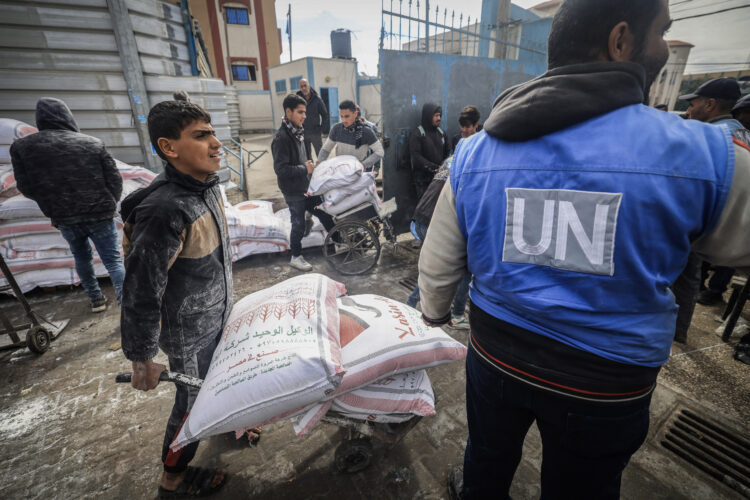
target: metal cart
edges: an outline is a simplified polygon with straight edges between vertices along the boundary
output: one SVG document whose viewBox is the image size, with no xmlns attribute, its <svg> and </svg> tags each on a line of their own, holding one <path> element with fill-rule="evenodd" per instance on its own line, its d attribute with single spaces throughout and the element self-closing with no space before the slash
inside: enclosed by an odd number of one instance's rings
<svg viewBox="0 0 750 500">
<path fill-rule="evenodd" d="M 334 457 L 334 463 L 337 470 L 344 473 L 355 473 L 363 470 L 370 465 L 373 454 L 373 440 L 383 443 L 389 450 L 397 445 L 406 435 L 423 418 L 416 415 L 404 422 L 396 424 L 371 422 L 367 421 L 357 420 L 329 411 L 320 421 L 348 430 L 348 438 L 337 446 Z M 165 371 L 160 374 L 159 380 L 196 388 L 201 388 L 203 380 L 175 372 Z M 116 374 L 115 382 L 120 383 L 130 383 L 132 379 L 132 371 Z"/>
<path fill-rule="evenodd" d="M 390 220 L 391 215 L 397 210 L 395 198 L 383 203 L 381 210 L 376 210 L 371 203 L 367 202 L 334 217 L 335 226 L 329 231 L 324 244 L 324 255 L 329 265 L 342 274 L 347 275 L 354 275 L 366 273 L 374 267 L 378 260 L 381 250 L 380 236 L 381 232 L 387 241 L 397 248 L 397 235 Z"/>
<path fill-rule="evenodd" d="M 0 309 L 0 323 L 3 329 L 0 334 L 6 334 L 10 336 L 12 344 L 0 346 L 0 351 L 23 348 L 27 347 L 36 354 L 41 354 L 47 351 L 52 341 L 56 339 L 70 320 L 65 320 L 54 322 L 47 321 L 34 313 L 7 265 L 4 258 L 0 254 L 0 269 L 8 284 L 0 287 L 0 292 L 12 290 L 15 297 L 23 306 L 28 323 L 24 323 L 14 326 L 4 312 Z M 19 332 L 26 331 L 25 342 L 20 339 Z M 48 325 L 43 326 L 42 321 Z"/>
</svg>

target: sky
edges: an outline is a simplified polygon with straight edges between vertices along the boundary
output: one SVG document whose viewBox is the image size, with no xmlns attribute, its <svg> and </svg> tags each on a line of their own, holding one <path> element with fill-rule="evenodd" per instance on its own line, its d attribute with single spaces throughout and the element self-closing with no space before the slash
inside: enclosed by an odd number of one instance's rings
<svg viewBox="0 0 750 500">
<path fill-rule="evenodd" d="M 298 59 L 309 56 L 330 58 L 330 32 L 338 27 L 352 30 L 352 55 L 359 61 L 359 71 L 372 75 L 377 75 L 378 47 L 381 23 L 381 0 L 276 0 L 277 25 L 281 29 L 283 44 L 282 62 L 288 62 L 290 54 L 286 28 L 286 13 L 290 3 L 292 12 L 292 57 Z M 687 41 L 695 45 L 691 52 L 686 73 L 694 73 L 747 68 L 750 64 L 750 7 L 723 13 L 675 22 L 666 39 Z M 737 6 L 750 5 L 750 0 L 670 0 L 672 19 Z M 441 12 L 447 7 L 449 18 L 451 10 L 464 15 L 464 24 L 467 16 L 471 16 L 472 22 L 481 15 L 482 0 L 431 0 L 431 11 L 438 5 Z M 543 0 L 514 0 L 514 4 L 527 9 Z M 398 0 L 393 0 L 393 9 L 398 12 Z M 392 0 L 384 0 L 388 10 Z M 405 14 L 409 0 L 403 1 Z M 404 22 L 403 28 L 404 38 L 407 28 Z M 417 29 L 414 22 L 411 29 Z M 398 44 L 394 41 L 393 49 Z"/>
</svg>

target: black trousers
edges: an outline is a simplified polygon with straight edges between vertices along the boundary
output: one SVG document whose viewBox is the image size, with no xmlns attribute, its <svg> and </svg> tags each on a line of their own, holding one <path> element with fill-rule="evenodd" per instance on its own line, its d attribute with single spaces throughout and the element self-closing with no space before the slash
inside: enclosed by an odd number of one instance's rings
<svg viewBox="0 0 750 500">
<path fill-rule="evenodd" d="M 626 404 L 605 404 L 559 396 L 551 392 L 537 389 L 491 368 L 470 349 L 466 361 L 466 403 L 469 434 L 464 458 L 464 499 L 507 498 L 513 477 L 521 458 L 524 439 L 532 423 L 536 421 L 542 440 L 542 468 L 541 475 L 542 499 L 618 499 L 622 472 L 631 457 L 645 441 L 649 425 L 649 409 L 651 394 Z"/>
<path fill-rule="evenodd" d="M 314 146 L 316 155 L 316 158 L 319 153 L 322 146 L 322 138 L 320 133 L 314 134 L 310 134 L 306 131 L 304 135 L 304 144 L 307 158 L 311 160 L 312 159 L 311 150 L 311 146 Z"/>
<path fill-rule="evenodd" d="M 198 447 L 199 441 L 188 444 L 176 452 L 171 451 L 169 447 L 179 432 L 198 395 L 199 389 L 191 388 L 176 384 L 176 391 L 175 400 L 170 417 L 167 424 L 162 452 L 162 459 L 165 471 L 172 473 L 183 472 L 194 457 Z M 172 371 L 203 379 L 206 377 L 212 357 L 221 336 L 220 330 L 212 342 L 189 358 L 169 358 L 169 366 Z"/>
<path fill-rule="evenodd" d="M 321 210 L 314 208 L 322 202 L 321 196 L 312 196 L 301 199 L 287 199 L 286 202 L 289 208 L 291 221 L 290 246 L 292 257 L 297 257 L 301 255 L 302 251 L 301 241 L 304 235 L 305 227 L 305 212 L 310 212 L 319 219 L 328 232 L 335 225 L 332 216 Z"/>
</svg>

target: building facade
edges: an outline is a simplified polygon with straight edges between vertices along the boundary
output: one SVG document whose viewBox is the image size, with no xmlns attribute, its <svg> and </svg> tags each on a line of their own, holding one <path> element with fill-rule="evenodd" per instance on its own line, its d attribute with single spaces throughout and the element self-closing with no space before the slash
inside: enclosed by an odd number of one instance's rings
<svg viewBox="0 0 750 500">
<path fill-rule="evenodd" d="M 673 111 L 680 92 L 683 77 L 688 58 L 693 45 L 687 42 L 672 40 L 668 42 L 670 54 L 667 62 L 652 85 L 649 97 L 649 104 L 653 106 L 661 104 L 666 104 L 669 111 Z"/>
<path fill-rule="evenodd" d="M 267 129 L 271 126 L 272 118 L 268 104 L 271 88 L 267 69 L 279 64 L 282 48 L 280 31 L 277 27 L 275 0 L 189 0 L 190 13 L 198 23 L 206 48 L 206 55 L 214 76 L 237 89 L 240 114 L 240 129 L 244 131 Z"/>
</svg>

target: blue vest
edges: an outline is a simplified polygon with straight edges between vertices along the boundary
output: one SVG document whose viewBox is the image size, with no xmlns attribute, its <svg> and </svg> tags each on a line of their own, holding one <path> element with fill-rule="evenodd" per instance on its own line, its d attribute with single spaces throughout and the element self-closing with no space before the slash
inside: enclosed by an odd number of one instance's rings
<svg viewBox="0 0 750 500">
<path fill-rule="evenodd" d="M 616 362 L 658 367 L 668 359 L 675 326 L 677 307 L 669 287 L 686 266 L 692 241 L 711 230 L 719 220 L 733 178 L 734 150 L 728 129 L 681 118 L 641 105 L 631 105 L 547 136 L 524 142 L 503 142 L 482 132 L 463 140 L 454 157 L 450 180 L 455 196 L 458 222 L 467 244 L 468 268 L 474 276 L 470 297 L 475 304 L 496 318 Z"/>
</svg>

